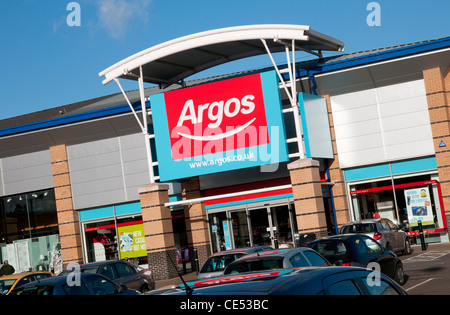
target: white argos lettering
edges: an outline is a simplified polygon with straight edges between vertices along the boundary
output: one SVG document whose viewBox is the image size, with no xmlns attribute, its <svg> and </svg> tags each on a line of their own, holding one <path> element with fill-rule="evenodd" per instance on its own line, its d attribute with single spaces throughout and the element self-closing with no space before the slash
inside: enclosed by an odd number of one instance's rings
<svg viewBox="0 0 450 315">
<path fill-rule="evenodd" d="M 227 117 L 235 117 L 239 112 L 246 115 L 252 113 L 255 108 L 255 103 L 253 102 L 255 96 L 250 94 L 245 96 L 240 100 L 236 98 L 231 98 L 225 102 L 223 101 L 215 101 L 211 103 L 202 104 L 197 106 L 198 113 L 196 113 L 194 102 L 192 99 L 186 101 L 184 105 L 176 127 L 182 126 L 185 121 L 189 121 L 193 124 L 202 123 L 204 115 L 207 109 L 208 118 L 211 122 L 207 126 L 211 128 L 216 128 L 221 125 L 224 115 Z"/>
</svg>

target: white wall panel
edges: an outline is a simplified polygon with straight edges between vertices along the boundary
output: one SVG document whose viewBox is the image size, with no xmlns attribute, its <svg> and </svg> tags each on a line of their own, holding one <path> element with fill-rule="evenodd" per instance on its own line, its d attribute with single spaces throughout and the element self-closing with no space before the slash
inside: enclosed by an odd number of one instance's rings
<svg viewBox="0 0 450 315">
<path fill-rule="evenodd" d="M 13 156 L 14 157 L 3 158 L 1 162 L 2 170 L 1 176 L 0 178 L 2 182 L 2 190 L 0 190 L 0 194 L 9 195 L 43 189 L 53 187 L 53 178 L 49 151 L 45 150 L 31 153 Z"/>
<path fill-rule="evenodd" d="M 75 209 L 80 209 L 124 202 L 139 200 L 137 188 L 149 183 L 149 179 L 146 152 L 144 142 L 144 138 L 142 134 L 135 134 L 96 141 L 70 146 L 67 147 L 74 205 Z"/>
<path fill-rule="evenodd" d="M 417 80 L 408 82 L 334 96 L 330 96 L 334 124 L 335 128 L 336 141 L 341 167 L 345 168 L 424 156 L 434 154 L 434 149 L 424 85 L 423 80 Z"/>
</svg>

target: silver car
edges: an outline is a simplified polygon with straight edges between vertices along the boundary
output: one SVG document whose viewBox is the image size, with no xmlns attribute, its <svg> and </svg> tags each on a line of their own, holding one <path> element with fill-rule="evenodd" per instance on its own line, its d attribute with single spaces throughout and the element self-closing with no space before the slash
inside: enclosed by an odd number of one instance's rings
<svg viewBox="0 0 450 315">
<path fill-rule="evenodd" d="M 242 248 L 218 252 L 210 256 L 204 264 L 197 276 L 198 279 L 217 277 L 223 275 L 225 268 L 229 264 L 237 259 L 249 254 L 267 250 L 272 250 L 272 248 L 268 246 L 258 246 L 254 247 Z"/>
<path fill-rule="evenodd" d="M 303 267 L 319 266 L 323 267 L 332 265 L 324 257 L 309 247 L 298 247 L 300 248 L 281 249 L 277 249 L 269 251 L 260 252 L 242 257 L 229 264 L 224 271 L 224 275 L 267 270 Z"/>
<path fill-rule="evenodd" d="M 385 248 L 394 252 L 400 252 L 405 255 L 409 255 L 411 253 L 411 249 L 409 239 L 407 233 L 400 229 L 400 227 L 387 218 L 380 218 L 378 219 L 370 219 L 352 222 L 343 225 L 340 231 L 340 234 L 346 234 L 355 233 L 367 235 L 375 240 Z"/>
</svg>

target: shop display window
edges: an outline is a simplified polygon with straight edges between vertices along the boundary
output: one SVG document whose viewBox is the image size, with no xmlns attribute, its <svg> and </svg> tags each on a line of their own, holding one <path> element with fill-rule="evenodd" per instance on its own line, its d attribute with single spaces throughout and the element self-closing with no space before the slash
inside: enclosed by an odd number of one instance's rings
<svg viewBox="0 0 450 315">
<path fill-rule="evenodd" d="M 374 218 L 387 218 L 405 227 L 410 236 L 417 236 L 419 232 L 418 227 L 419 222 L 421 223 L 429 242 L 439 241 L 439 233 L 447 233 L 447 227 L 442 199 L 442 195 L 439 181 L 430 178 L 430 174 L 421 176 L 398 178 L 373 182 L 351 185 L 350 194 L 352 202 L 353 220 L 360 220 Z"/>
<path fill-rule="evenodd" d="M 20 272 L 32 270 L 49 270 L 53 271 L 61 267 L 62 263 L 59 247 L 59 232 L 55 198 L 53 189 L 46 189 L 37 191 L 7 196 L 0 198 L 0 237 L 1 261 L 8 260 L 9 264 L 13 266 L 16 272 Z"/>
<path fill-rule="evenodd" d="M 142 218 L 140 215 L 139 217 L 133 217 L 112 219 L 96 222 L 84 224 L 84 228 L 86 244 L 86 249 L 87 261 L 90 262 L 119 259 L 126 259 L 132 262 L 140 265 L 147 264 L 147 253 Z"/>
</svg>

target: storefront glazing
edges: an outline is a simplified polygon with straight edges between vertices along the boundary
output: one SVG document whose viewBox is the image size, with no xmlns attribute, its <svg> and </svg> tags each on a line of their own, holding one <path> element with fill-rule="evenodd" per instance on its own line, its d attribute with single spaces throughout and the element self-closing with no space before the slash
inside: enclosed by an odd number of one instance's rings
<svg viewBox="0 0 450 315">
<path fill-rule="evenodd" d="M 0 233 L 1 261 L 8 260 L 10 265 L 14 267 L 17 273 L 30 270 L 54 270 L 61 262 L 59 238 L 59 232 L 55 198 L 53 188 L 8 196 L 0 197 Z"/>
<path fill-rule="evenodd" d="M 147 252 L 145 242 L 145 235 L 143 225 L 142 216 L 140 212 L 140 202 L 127 204 L 115 205 L 99 208 L 80 211 L 80 219 L 82 226 L 84 245 L 84 254 L 86 262 L 92 262 L 116 259 L 127 259 L 139 265 L 148 265 Z"/>
<path fill-rule="evenodd" d="M 367 219 L 376 217 L 387 218 L 406 227 L 413 238 L 416 242 L 420 242 L 418 236 L 418 222 L 421 221 L 424 231 L 426 243 L 448 241 L 447 228 L 442 200 L 442 194 L 437 174 L 424 174 L 422 175 L 399 175 L 388 178 L 381 178 L 374 180 L 369 180 L 362 182 L 349 184 L 349 188 L 352 208 L 351 213 L 353 220 Z"/>
<path fill-rule="evenodd" d="M 268 245 L 275 248 L 280 246 L 287 247 L 295 246 L 295 235 L 297 231 L 295 216 L 293 212 L 293 204 L 287 202 L 283 204 L 273 205 L 246 205 L 244 208 L 223 210 L 219 212 L 208 213 L 212 252 L 224 250 L 253 246 L 264 245 Z"/>
</svg>

